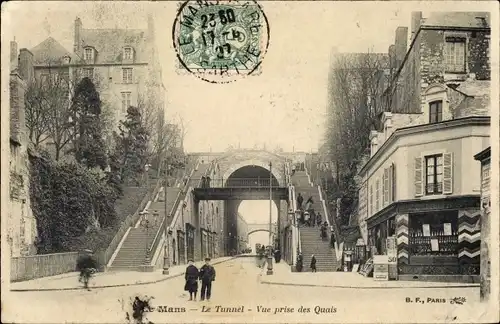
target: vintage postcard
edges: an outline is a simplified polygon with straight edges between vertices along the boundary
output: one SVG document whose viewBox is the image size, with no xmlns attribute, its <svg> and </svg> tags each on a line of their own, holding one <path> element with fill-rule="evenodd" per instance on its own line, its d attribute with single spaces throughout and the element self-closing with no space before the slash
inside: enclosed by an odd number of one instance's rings
<svg viewBox="0 0 500 324">
<path fill-rule="evenodd" d="M 348 1 L 181 0 L 177 1 L 14 1 L 2 3 L 1 213 L 2 323 L 499 323 L 499 4 L 494 1 Z"/>
</svg>

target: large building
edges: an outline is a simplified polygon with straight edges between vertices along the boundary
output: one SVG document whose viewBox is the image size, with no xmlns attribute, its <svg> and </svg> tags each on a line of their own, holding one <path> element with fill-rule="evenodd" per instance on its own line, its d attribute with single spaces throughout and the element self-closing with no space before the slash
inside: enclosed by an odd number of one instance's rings
<svg viewBox="0 0 500 324">
<path fill-rule="evenodd" d="M 478 163 L 472 158 L 476 151 L 489 146 L 490 126 L 489 108 L 490 103 L 489 18 L 486 13 L 449 13 L 431 14 L 424 20 L 421 13 L 413 13 L 412 40 L 409 48 L 384 95 L 387 110 L 380 114 L 380 128 L 372 131 L 370 137 L 370 157 L 359 173 L 362 182 L 359 194 L 359 209 L 358 220 L 362 237 L 372 254 L 387 255 L 386 239 L 390 237 L 397 238 L 397 262 L 400 278 L 412 279 L 424 275 L 479 275 L 480 225 L 480 178 L 472 172 Z M 401 40 L 407 39 L 403 35 L 399 35 Z"/>
<path fill-rule="evenodd" d="M 147 29 L 86 29 L 81 19 L 77 17 L 74 23 L 74 45 L 72 51 L 66 49 L 54 38 L 50 37 L 30 50 L 33 55 L 34 74 L 36 82 L 42 86 L 65 90 L 69 100 L 77 83 L 84 77 L 90 78 L 96 87 L 104 108 L 110 111 L 110 115 L 115 123 L 124 118 L 129 106 L 155 108 L 163 110 L 165 91 L 162 81 L 162 73 L 155 41 L 154 21 L 149 15 Z"/>
</svg>

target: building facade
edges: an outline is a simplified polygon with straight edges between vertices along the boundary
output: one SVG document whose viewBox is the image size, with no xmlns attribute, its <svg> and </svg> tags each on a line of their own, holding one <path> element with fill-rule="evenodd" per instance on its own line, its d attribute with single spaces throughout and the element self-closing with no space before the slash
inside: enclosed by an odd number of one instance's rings
<svg viewBox="0 0 500 324">
<path fill-rule="evenodd" d="M 238 213 L 237 216 L 237 243 L 238 249 L 237 253 L 241 253 L 249 247 L 248 236 L 248 224 L 240 213 Z"/>
<path fill-rule="evenodd" d="M 386 111 L 380 114 L 379 128 L 370 133 L 370 158 L 363 166 L 359 174 L 361 181 L 358 219 L 361 235 L 372 254 L 387 254 L 386 238 L 392 237 L 397 239 L 397 264 L 400 278 L 417 278 L 421 275 L 479 275 L 480 233 L 480 179 L 469 173 L 478 164 L 472 157 L 475 150 L 489 146 L 490 123 L 489 112 L 489 31 L 485 26 L 490 23 L 485 13 L 449 13 L 440 16 L 431 14 L 428 19 L 422 19 L 422 13 L 413 13 L 412 43 L 383 96 Z"/>
<path fill-rule="evenodd" d="M 50 37 L 30 50 L 33 54 L 34 76 L 34 81 L 37 86 L 58 90 L 63 93 L 60 104 L 70 105 L 70 100 L 76 86 L 82 78 L 87 77 L 91 79 L 100 95 L 103 109 L 107 114 L 112 124 L 118 126 L 118 121 L 124 119 L 129 106 L 143 107 L 163 111 L 165 91 L 162 81 L 162 72 L 155 43 L 154 23 L 152 17 L 148 16 L 148 29 L 85 29 L 82 20 L 77 17 L 74 23 L 74 42 L 73 51 L 66 50 L 55 38 Z M 50 138 L 43 144 L 54 145 L 54 139 Z"/>
<path fill-rule="evenodd" d="M 488 300 L 490 295 L 491 283 L 491 237 L 490 239 L 491 231 L 490 213 L 491 211 L 491 196 L 490 192 L 491 188 L 491 147 L 489 147 L 474 156 L 475 159 L 481 163 L 480 173 L 481 185 L 481 252 L 480 259 L 481 263 L 480 274 L 480 296 L 482 300 Z"/>
<path fill-rule="evenodd" d="M 26 131 L 25 104 L 25 94 L 28 85 L 33 76 L 33 56 L 31 52 L 23 47 L 18 54 L 17 43 L 11 41 L 11 69 L 9 85 L 10 95 L 10 158 L 9 169 L 10 173 L 9 190 L 9 201 L 7 220 L 7 240 L 9 243 L 11 255 L 13 257 L 32 255 L 36 254 L 37 223 L 31 209 L 29 189 L 30 179 L 29 158 L 29 142 Z"/>
</svg>

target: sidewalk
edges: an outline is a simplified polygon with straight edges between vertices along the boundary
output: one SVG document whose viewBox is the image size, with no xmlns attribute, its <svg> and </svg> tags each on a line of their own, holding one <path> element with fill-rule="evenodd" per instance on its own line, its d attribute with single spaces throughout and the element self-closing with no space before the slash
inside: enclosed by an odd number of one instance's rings
<svg viewBox="0 0 500 324">
<path fill-rule="evenodd" d="M 126 271 L 104 272 L 95 274 L 90 282 L 90 288 L 102 288 L 119 287 L 140 285 L 157 283 L 181 276 L 185 273 L 186 264 L 169 267 L 169 275 L 163 275 L 161 269 L 150 272 Z M 83 284 L 78 281 L 79 272 L 72 272 L 59 275 L 41 278 L 20 282 L 10 283 L 10 290 L 19 292 L 22 291 L 48 291 L 71 290 L 79 290 L 83 288 Z M 234 259 L 236 257 L 223 257 L 212 260 L 213 265 Z M 201 267 L 205 262 L 201 261 L 194 264 Z"/>
<path fill-rule="evenodd" d="M 299 286 L 318 287 L 346 288 L 357 289 L 389 289 L 428 288 L 454 288 L 479 287 L 479 284 L 463 283 L 432 282 L 416 281 L 376 281 L 372 278 L 362 276 L 361 274 L 350 272 L 319 272 L 315 273 L 309 272 L 292 272 L 288 264 L 281 262 L 277 264 L 273 264 L 274 275 L 266 275 L 265 271 L 260 277 L 260 283 L 264 284 L 277 285 Z"/>
</svg>

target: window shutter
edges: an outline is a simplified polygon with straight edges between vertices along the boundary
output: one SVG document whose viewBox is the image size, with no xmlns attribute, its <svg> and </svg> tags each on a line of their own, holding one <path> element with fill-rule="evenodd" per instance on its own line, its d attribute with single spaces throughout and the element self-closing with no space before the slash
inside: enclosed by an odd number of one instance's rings
<svg viewBox="0 0 500 324">
<path fill-rule="evenodd" d="M 443 156 L 443 194 L 451 194 L 453 191 L 453 164 L 452 153 L 444 153 Z"/>
<path fill-rule="evenodd" d="M 391 202 L 397 201 L 396 200 L 396 175 L 395 166 L 394 162 L 391 166 L 391 183 L 392 181 L 391 190 Z"/>
<path fill-rule="evenodd" d="M 419 197 L 423 195 L 423 160 L 421 157 L 417 157 L 416 159 L 415 157 L 414 168 L 414 173 L 415 193 L 415 197 Z"/>
<path fill-rule="evenodd" d="M 385 168 L 383 174 L 383 206 L 385 206 L 388 204 L 389 198 L 389 169 Z"/>
<path fill-rule="evenodd" d="M 393 166 L 391 163 L 391 165 L 388 169 L 388 202 L 389 204 L 393 202 L 393 198 L 392 200 L 393 194 Z"/>
</svg>

